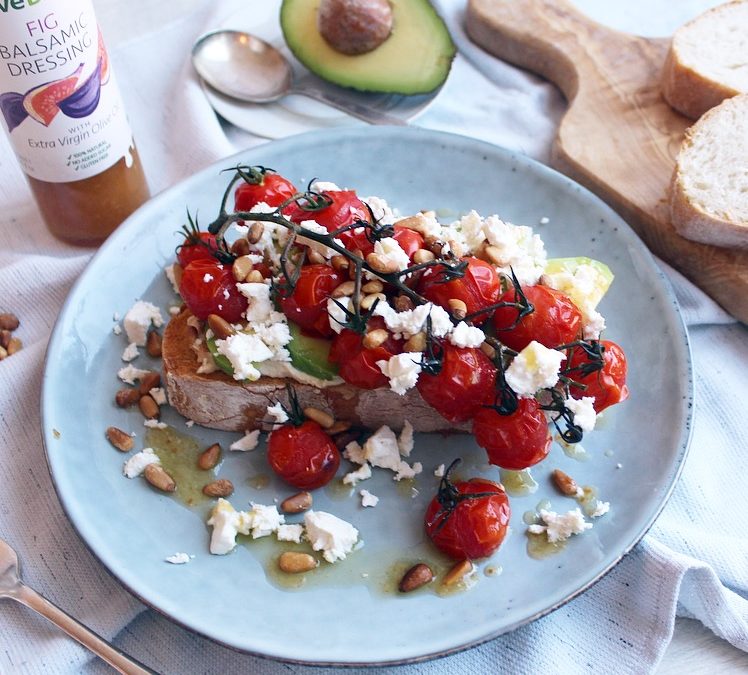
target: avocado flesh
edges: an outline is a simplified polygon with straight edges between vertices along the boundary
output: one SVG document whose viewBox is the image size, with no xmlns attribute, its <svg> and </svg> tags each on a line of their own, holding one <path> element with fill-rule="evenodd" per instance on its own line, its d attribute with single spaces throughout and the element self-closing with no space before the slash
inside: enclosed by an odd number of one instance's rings
<svg viewBox="0 0 748 675">
<path fill-rule="evenodd" d="M 566 258 L 553 258 L 547 260 L 544 272 L 550 275 L 565 272 L 573 275 L 579 266 L 587 265 L 595 270 L 595 279 L 588 297 L 571 297 L 572 301 L 578 304 L 585 300 L 593 308 L 597 306 L 609 288 L 614 278 L 614 274 L 606 264 L 591 258 L 582 256 Z"/>
<path fill-rule="evenodd" d="M 427 0 L 389 0 L 393 11 L 393 29 L 389 37 L 378 47 L 368 53 L 352 56 L 339 53 L 327 43 L 317 29 L 317 15 L 320 0 L 283 0 L 281 8 L 281 26 L 287 44 L 297 59 L 311 71 L 324 79 L 339 85 L 363 91 L 392 93 L 408 95 L 429 93 L 440 87 L 447 78 L 456 50 L 445 24 Z"/>
<path fill-rule="evenodd" d="M 323 380 L 330 380 L 337 376 L 337 366 L 328 360 L 331 344 L 330 340 L 305 336 L 296 324 L 288 322 L 291 339 L 290 343 L 286 346 L 290 354 L 292 365 L 299 370 Z"/>
<path fill-rule="evenodd" d="M 228 358 L 224 355 L 219 353 L 217 349 L 216 342 L 214 337 L 206 338 L 206 345 L 213 358 L 216 365 L 220 370 L 229 375 L 233 376 L 234 370 L 232 365 Z"/>
</svg>

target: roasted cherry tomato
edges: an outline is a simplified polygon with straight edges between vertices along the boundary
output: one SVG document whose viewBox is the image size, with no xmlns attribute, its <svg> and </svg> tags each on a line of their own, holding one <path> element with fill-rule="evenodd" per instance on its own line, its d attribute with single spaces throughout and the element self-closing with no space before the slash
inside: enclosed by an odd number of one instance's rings
<svg viewBox="0 0 748 675">
<path fill-rule="evenodd" d="M 395 225 L 393 237 L 411 260 L 416 251 L 424 247 L 424 241 L 422 236 L 416 231 L 400 226 Z M 360 231 L 352 230 L 342 233 L 339 237 L 347 249 L 351 251 L 360 250 L 364 257 L 374 251 L 374 243 L 370 241 L 365 230 L 360 227 Z"/>
<path fill-rule="evenodd" d="M 453 483 L 445 476 L 436 497 L 430 502 L 425 515 L 425 528 L 427 535 L 438 549 L 450 557 L 457 560 L 484 558 L 494 553 L 502 543 L 506 535 L 510 517 L 510 509 L 508 497 L 500 485 L 492 481 L 474 478 L 468 481 Z"/>
<path fill-rule="evenodd" d="M 604 340 L 597 343 L 591 343 L 594 354 L 590 354 L 581 347 L 575 347 L 569 360 L 565 373 L 572 380 L 571 391 L 575 398 L 586 396 L 594 397 L 594 410 L 599 413 L 606 408 L 627 399 L 630 391 L 626 385 L 627 365 L 625 354 L 619 345 L 612 341 Z M 586 388 L 575 386 L 574 382 L 584 384 Z"/>
<path fill-rule="evenodd" d="M 421 294 L 429 300 L 449 311 L 449 300 L 454 299 L 463 301 L 467 308 L 467 313 L 471 314 L 496 303 L 499 295 L 500 287 L 498 275 L 494 267 L 485 261 L 472 257 L 466 257 L 467 266 L 463 277 L 445 281 L 445 270 L 438 266 L 427 269 L 422 276 L 419 286 Z M 478 325 L 488 319 L 488 314 L 477 316 L 471 320 Z"/>
<path fill-rule="evenodd" d="M 202 320 L 206 320 L 209 314 L 217 314 L 230 323 L 236 323 L 240 321 L 248 305 L 247 298 L 238 291 L 230 265 L 221 264 L 215 259 L 209 260 L 196 260 L 190 263 L 183 271 L 179 287 L 181 296 L 193 314 Z"/>
<path fill-rule="evenodd" d="M 343 277 L 328 265 L 320 264 L 303 266 L 299 277 L 292 293 L 280 301 L 283 313 L 292 321 L 300 326 L 304 332 L 310 335 L 328 337 L 333 334 L 329 321 L 327 310 L 327 301 L 332 291 L 344 281 Z"/>
<path fill-rule="evenodd" d="M 183 269 L 187 267 L 187 265 L 196 260 L 216 260 L 214 253 L 218 250 L 215 236 L 207 232 L 195 232 L 187 236 L 183 244 L 178 248 L 177 255 L 177 261 Z"/>
<path fill-rule="evenodd" d="M 490 360 L 480 349 L 456 347 L 447 342 L 442 346 L 441 367 L 437 374 L 431 375 L 426 372 L 421 372 L 416 386 L 424 400 L 440 413 L 444 418 L 453 423 L 463 422 L 471 418 L 476 410 L 491 397 L 495 387 L 496 368 Z"/>
<path fill-rule="evenodd" d="M 303 210 L 297 203 L 290 204 L 285 213 L 288 218 L 294 222 L 299 223 L 305 220 L 313 220 L 326 228 L 330 232 L 352 224 L 358 220 L 371 222 L 371 215 L 368 208 L 357 196 L 354 190 L 334 191 L 321 193 L 332 200 L 331 204 L 324 208 L 312 211 Z"/>
<path fill-rule="evenodd" d="M 316 421 L 307 420 L 299 425 L 287 424 L 272 431 L 269 436 L 267 456 L 268 462 L 275 473 L 286 482 L 299 489 L 314 489 L 324 486 L 332 480 L 340 464 L 340 454 L 333 440 Z"/>
<path fill-rule="evenodd" d="M 248 211 L 257 204 L 263 202 L 270 206 L 278 206 L 298 192 L 295 187 L 289 180 L 274 172 L 264 169 L 252 168 L 251 177 L 257 182 L 245 182 L 239 185 L 235 192 L 235 211 Z"/>
<path fill-rule="evenodd" d="M 546 417 L 534 398 L 519 398 L 517 410 L 509 415 L 501 415 L 494 408 L 482 407 L 474 414 L 472 430 L 477 443 L 486 450 L 490 463 L 509 470 L 521 470 L 537 464 L 547 456 L 552 440 Z"/>
<path fill-rule="evenodd" d="M 519 352 L 534 340 L 549 348 L 555 347 L 572 342 L 579 337 L 582 325 L 581 313 L 574 303 L 564 294 L 556 290 L 540 285 L 523 287 L 522 292 L 533 307 L 533 311 L 517 320 L 521 310 L 517 307 L 503 307 L 496 309 L 492 319 L 498 337 L 503 344 Z M 520 296 L 515 289 L 509 289 L 499 298 L 499 302 L 520 303 Z"/>
<path fill-rule="evenodd" d="M 330 361 L 339 365 L 338 375 L 345 381 L 350 384 L 363 389 L 373 389 L 388 386 L 389 381 L 377 365 L 377 361 L 388 360 L 394 355 L 402 352 L 403 341 L 394 339 L 389 332 L 387 339 L 379 345 L 372 348 L 365 348 L 364 335 L 348 329 L 344 329 L 334 338 L 329 356 Z M 368 333 L 377 330 L 385 330 L 385 323 L 383 317 L 375 316 L 368 321 Z"/>
</svg>

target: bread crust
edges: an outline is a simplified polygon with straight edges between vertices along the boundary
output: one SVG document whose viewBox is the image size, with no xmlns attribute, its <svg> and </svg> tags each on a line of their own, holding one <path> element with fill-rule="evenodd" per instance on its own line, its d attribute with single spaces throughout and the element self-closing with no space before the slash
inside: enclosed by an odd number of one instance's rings
<svg viewBox="0 0 748 675">
<path fill-rule="evenodd" d="M 286 379 L 263 377 L 255 382 L 237 381 L 220 371 L 208 374 L 197 374 L 198 361 L 192 346 L 196 337 L 195 331 L 188 324 L 191 313 L 184 308 L 177 316 L 173 317 L 165 329 L 162 348 L 164 379 L 170 403 L 180 414 L 205 427 L 228 431 L 267 430 L 269 425 L 262 423 L 268 406 L 278 400 L 287 404 Z M 465 432 L 469 430 L 469 423 L 456 426 L 449 423 L 423 400 L 415 387 L 402 396 L 387 389 L 363 390 L 344 383 L 320 389 L 308 384 L 292 382 L 302 407 L 313 406 L 331 413 L 338 420 L 351 421 L 356 427 L 377 428 L 385 424 L 396 431 L 400 431 L 407 419 L 418 432 Z"/>
<path fill-rule="evenodd" d="M 685 185 L 684 174 L 687 170 L 682 165 L 684 156 L 694 145 L 694 140 L 698 132 L 711 124 L 718 124 L 720 115 L 726 107 L 743 106 L 748 113 L 748 93 L 725 102 L 707 113 L 695 124 L 687 130 L 676 163 L 670 186 L 669 200 L 671 220 L 674 227 L 681 236 L 694 241 L 730 248 L 748 249 L 748 222 L 730 219 L 729 215 L 721 217 L 707 213 L 689 197 Z"/>
<path fill-rule="evenodd" d="M 664 65 L 661 83 L 663 96 L 670 106 L 682 114 L 692 119 L 698 119 L 709 110 L 728 98 L 738 95 L 742 92 L 724 83 L 706 76 L 684 62 L 678 48 L 678 39 L 681 32 L 694 30 L 705 16 L 711 17 L 715 14 L 729 14 L 732 5 L 741 4 L 742 0 L 724 4 L 708 10 L 677 30 L 674 35 Z"/>
</svg>

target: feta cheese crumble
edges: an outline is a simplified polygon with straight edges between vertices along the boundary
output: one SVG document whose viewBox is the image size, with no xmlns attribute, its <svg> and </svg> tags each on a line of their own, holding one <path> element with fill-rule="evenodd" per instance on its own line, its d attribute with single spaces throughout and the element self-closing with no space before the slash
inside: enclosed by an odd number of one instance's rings
<svg viewBox="0 0 748 675">
<path fill-rule="evenodd" d="M 363 447 L 364 453 L 364 457 L 372 466 L 389 469 L 395 472 L 399 471 L 401 460 L 397 438 L 393 431 L 388 426 L 384 425 L 377 430 L 365 443 Z"/>
<path fill-rule="evenodd" d="M 379 501 L 379 497 L 369 492 L 368 490 L 364 489 L 360 490 L 361 502 L 362 507 L 375 507 Z"/>
<path fill-rule="evenodd" d="M 171 563 L 176 565 L 189 563 L 193 556 L 182 552 L 178 552 L 174 554 L 165 558 L 165 562 Z"/>
<path fill-rule="evenodd" d="M 438 478 L 442 478 L 445 474 L 446 469 L 445 464 L 440 464 L 434 471 L 434 476 Z"/>
<path fill-rule="evenodd" d="M 401 456 L 405 457 L 409 457 L 414 447 L 414 431 L 413 427 L 409 421 L 405 420 L 400 434 L 398 437 L 398 448 Z"/>
<path fill-rule="evenodd" d="M 346 446 L 343 452 L 344 457 L 353 463 L 361 465 L 366 463 L 366 453 L 363 447 L 356 441 L 351 441 Z"/>
<path fill-rule="evenodd" d="M 158 307 L 149 302 L 141 301 L 137 301 L 128 311 L 125 316 L 123 322 L 128 341 L 142 347 L 146 345 L 147 333 L 151 325 L 157 328 L 162 326 L 164 322 L 162 315 Z"/>
<path fill-rule="evenodd" d="M 206 283 L 208 283 L 215 279 L 214 278 L 211 274 L 207 273 L 206 273 L 203 278 L 203 282 Z"/>
<path fill-rule="evenodd" d="M 304 531 L 303 525 L 299 524 L 282 524 L 277 529 L 276 534 L 278 541 L 287 541 L 297 543 L 301 543 L 301 539 Z"/>
<path fill-rule="evenodd" d="M 583 397 L 580 399 L 568 398 L 564 403 L 565 407 L 573 413 L 573 423 L 581 428 L 583 432 L 590 432 L 594 429 L 597 415 L 594 408 L 594 397 Z"/>
<path fill-rule="evenodd" d="M 479 327 L 469 326 L 465 321 L 460 321 L 452 330 L 449 336 L 450 343 L 457 347 L 468 348 L 479 348 L 485 339 L 485 334 Z"/>
<path fill-rule="evenodd" d="M 127 384 L 134 385 L 136 380 L 140 380 L 151 371 L 138 368 L 132 365 L 128 365 L 118 370 L 117 374 L 120 379 Z"/>
<path fill-rule="evenodd" d="M 216 340 L 215 344 L 217 351 L 228 359 L 233 369 L 233 379 L 256 381 L 261 377 L 261 373 L 256 367 L 256 363 L 272 359 L 273 353 L 258 335 L 243 332 L 239 332 L 222 340 Z"/>
<path fill-rule="evenodd" d="M 167 265 L 164 269 L 165 274 L 175 293 L 179 296 L 179 286 L 176 280 L 176 276 L 175 269 L 177 263 L 170 264 L 172 265 Z"/>
<path fill-rule="evenodd" d="M 389 378 L 390 388 L 392 391 L 402 396 L 410 389 L 415 386 L 422 369 L 420 363 L 422 356 L 421 352 L 405 352 L 393 356 L 387 360 L 380 360 L 375 363 L 382 373 Z"/>
<path fill-rule="evenodd" d="M 370 464 L 365 463 L 358 469 L 347 474 L 343 478 L 343 483 L 347 485 L 355 486 L 358 482 L 369 479 L 372 475 Z"/>
<path fill-rule="evenodd" d="M 148 447 L 142 450 L 131 457 L 123 464 L 123 472 L 126 477 L 131 479 L 141 475 L 145 469 L 150 464 L 161 464 L 161 461 L 152 448 Z"/>
<path fill-rule="evenodd" d="M 241 438 L 230 445 L 228 450 L 244 452 L 253 450 L 258 446 L 260 430 L 252 430 L 254 431 L 249 431 Z"/>
<path fill-rule="evenodd" d="M 156 419 L 146 419 L 144 422 L 144 426 L 149 428 L 160 429 L 165 429 L 169 426 L 167 424 Z"/>
<path fill-rule="evenodd" d="M 130 342 L 121 355 L 121 359 L 126 362 L 130 362 L 139 356 L 139 352 L 138 347 L 134 342 Z"/>
<path fill-rule="evenodd" d="M 396 239 L 389 237 L 385 237 L 375 241 L 373 253 L 379 255 L 384 265 L 392 264 L 396 269 L 396 271 L 402 271 L 409 267 L 411 263 L 407 253 L 402 248 Z M 367 278 L 377 278 L 369 273 L 366 273 Z"/>
<path fill-rule="evenodd" d="M 273 426 L 281 425 L 287 422 L 289 418 L 287 413 L 280 402 L 278 401 L 274 404 L 267 407 L 266 415 L 270 420 Z"/>
<path fill-rule="evenodd" d="M 156 388 L 149 389 L 149 394 L 159 406 L 167 405 L 167 400 L 166 393 L 164 389 L 160 387 Z"/>
<path fill-rule="evenodd" d="M 521 397 L 532 397 L 540 388 L 553 387 L 558 381 L 561 362 L 567 358 L 562 352 L 548 348 L 536 341 L 532 341 L 529 345 L 522 350 L 513 360 L 505 372 L 505 378 L 510 387 Z"/>
<path fill-rule="evenodd" d="M 238 534 L 251 535 L 253 539 L 268 536 L 277 531 L 284 524 L 285 518 L 278 511 L 276 505 L 269 506 L 252 503 L 250 511 L 236 511 L 232 505 L 225 499 L 219 498 L 211 513 L 207 524 L 212 527 L 210 546 L 210 553 L 217 555 L 223 555 L 233 550 L 236 544 L 236 538 Z"/>
<path fill-rule="evenodd" d="M 541 509 L 538 514 L 543 524 L 533 524 L 528 527 L 528 532 L 535 534 L 545 533 L 550 544 L 566 540 L 573 535 L 579 534 L 593 527 L 591 523 L 586 522 L 582 513 L 578 507 L 564 514 L 560 514 L 545 509 Z"/>
<path fill-rule="evenodd" d="M 304 524 L 309 541 L 314 551 L 323 551 L 323 557 L 331 563 L 344 559 L 353 549 L 358 540 L 359 531 L 349 523 L 327 512 L 317 511 L 312 511 L 305 512 L 304 519 Z"/>
</svg>

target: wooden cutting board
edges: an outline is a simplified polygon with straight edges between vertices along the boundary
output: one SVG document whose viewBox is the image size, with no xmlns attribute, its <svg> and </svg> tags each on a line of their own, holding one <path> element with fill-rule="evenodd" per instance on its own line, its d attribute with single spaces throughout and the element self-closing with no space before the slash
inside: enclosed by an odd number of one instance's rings
<svg viewBox="0 0 748 675">
<path fill-rule="evenodd" d="M 559 87 L 569 103 L 555 139 L 551 163 L 557 169 L 589 188 L 615 209 L 637 232 L 652 251 L 684 274 L 741 321 L 748 322 L 748 253 L 696 243 L 678 236 L 670 222 L 667 194 L 683 132 L 692 122 L 671 109 L 660 95 L 660 74 L 670 40 L 637 37 L 610 29 L 581 14 L 567 0 L 469 0 L 466 19 L 468 36 L 481 47 L 500 58 L 541 75 Z"/>
</svg>

